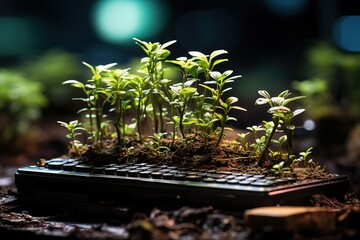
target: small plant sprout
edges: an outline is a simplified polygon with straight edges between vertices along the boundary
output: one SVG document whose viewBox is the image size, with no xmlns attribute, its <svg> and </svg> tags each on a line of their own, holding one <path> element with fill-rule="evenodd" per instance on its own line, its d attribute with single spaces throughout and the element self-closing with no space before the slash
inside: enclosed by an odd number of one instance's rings
<svg viewBox="0 0 360 240">
<path fill-rule="evenodd" d="M 217 58 L 220 56 L 229 53 L 224 50 L 215 50 L 209 56 L 197 51 L 189 51 L 190 56 L 194 59 L 192 61 L 197 64 L 196 70 L 193 74 L 194 78 L 198 79 L 200 75 L 203 75 L 205 79 L 202 84 L 216 84 L 217 83 L 211 80 L 211 72 L 214 72 L 216 66 L 229 60 L 225 58 Z M 206 102 L 206 99 L 215 100 L 211 97 L 208 97 L 207 92 L 209 88 L 203 86 L 202 92 L 199 91 L 199 95 L 194 98 L 195 106 L 196 110 L 197 118 L 202 119 L 204 123 L 207 127 L 208 132 L 204 135 L 211 135 L 213 128 L 213 123 L 214 123 L 213 119 L 214 111 L 210 114 L 208 113 L 215 110 L 215 104 Z M 213 73 L 213 76 L 217 75 L 217 73 Z M 209 91 L 213 94 L 212 90 Z M 212 89 L 211 85 L 209 89 Z M 204 124 L 201 124 L 200 127 Z M 220 92 L 217 93 L 220 94 Z"/>
<path fill-rule="evenodd" d="M 265 128 L 264 128 L 260 125 L 258 126 L 254 125 L 251 127 L 250 127 L 245 128 L 251 132 L 252 132 L 253 138 L 253 142 L 250 146 L 252 149 L 253 154 L 258 154 L 259 150 L 261 153 L 262 146 L 261 146 L 263 141 L 258 138 L 258 133 L 265 130 Z"/>
<path fill-rule="evenodd" d="M 57 121 L 60 125 L 64 127 L 68 130 L 68 134 L 66 134 L 66 138 L 70 139 L 70 145 L 72 150 L 78 155 L 80 154 L 78 148 L 82 146 L 83 145 L 80 141 L 76 139 L 76 137 L 82 134 L 78 131 L 82 131 L 86 130 L 82 127 L 81 126 L 82 124 L 77 121 L 79 120 L 73 120 L 75 121 L 71 121 L 68 123 L 60 121 Z"/>
<path fill-rule="evenodd" d="M 167 134 L 167 132 L 163 132 L 165 133 L 155 133 L 153 134 L 148 137 L 154 141 L 151 141 L 152 145 L 153 146 L 155 150 L 160 151 L 169 151 L 170 149 L 166 146 L 162 145 L 161 141 Z"/>
<path fill-rule="evenodd" d="M 238 140 L 240 143 L 242 147 L 242 149 L 246 152 L 247 152 L 249 147 L 249 143 L 246 139 L 247 135 L 251 133 L 247 132 L 245 133 L 241 133 L 237 134 L 238 138 Z"/>
<path fill-rule="evenodd" d="M 312 151 L 313 147 L 309 147 L 305 152 L 300 152 L 299 155 L 301 156 L 293 161 L 294 163 L 303 162 L 304 166 L 304 167 L 308 167 L 308 164 L 312 162 L 312 159 L 309 160 L 307 159 L 310 154 L 311 154 L 311 149 Z"/>
<path fill-rule="evenodd" d="M 281 122 L 284 124 L 284 129 L 286 133 L 287 137 L 288 149 L 288 154 L 287 163 L 291 155 L 292 149 L 292 138 L 295 126 L 291 124 L 292 119 L 297 115 L 303 112 L 305 109 L 300 109 L 293 111 L 285 105 L 289 103 L 299 99 L 304 98 L 304 96 L 299 96 L 288 98 L 291 94 L 288 90 L 283 91 L 276 97 L 271 97 L 269 93 L 265 90 L 261 90 L 257 92 L 263 97 L 256 100 L 255 105 L 260 105 L 267 104 L 271 105 L 268 111 L 272 116 L 272 118 L 274 125 L 270 134 L 266 140 L 265 148 L 261 154 L 258 162 L 259 166 L 263 166 L 264 161 L 266 156 L 269 149 L 270 143 Z"/>
<path fill-rule="evenodd" d="M 122 135 L 125 134 L 126 128 L 125 115 L 128 110 L 131 109 L 131 100 L 134 95 L 134 92 L 131 86 L 131 82 L 128 75 L 128 69 L 117 69 L 108 73 L 106 77 L 103 77 L 103 81 L 106 85 L 105 91 L 110 104 L 113 107 L 109 110 L 115 112 L 115 117 L 112 122 L 114 127 L 116 131 L 117 141 L 117 152 L 122 144 Z"/>
<path fill-rule="evenodd" d="M 247 110 L 238 106 L 234 106 L 233 104 L 237 102 L 238 102 L 238 98 L 234 97 L 231 97 L 227 98 L 226 102 L 223 102 L 220 98 L 219 100 L 220 104 L 221 105 L 216 107 L 222 110 L 222 114 L 217 116 L 220 120 L 221 126 L 220 133 L 218 137 L 218 140 L 216 144 L 217 147 L 220 143 L 224 135 L 224 133 L 223 135 L 225 129 L 229 129 L 232 130 L 231 128 L 227 127 L 226 126 L 227 122 L 230 121 L 237 121 L 237 119 L 229 115 L 231 109 L 232 110 L 233 109 L 238 110 L 245 111 Z"/>
<path fill-rule="evenodd" d="M 279 150 L 275 152 L 272 152 L 272 157 L 274 158 L 275 156 L 279 156 L 281 157 L 283 153 L 282 148 L 283 148 L 283 144 L 287 141 L 287 136 L 285 135 L 281 135 L 283 136 L 280 136 L 278 140 L 274 139 L 270 140 L 274 143 L 279 145 Z"/>
<path fill-rule="evenodd" d="M 284 161 L 282 161 L 279 163 L 274 165 L 271 170 L 274 174 L 281 177 L 285 176 L 290 173 L 291 173 L 291 169 L 289 167 L 285 167 L 284 165 Z"/>
<path fill-rule="evenodd" d="M 74 100 L 82 101 L 86 103 L 86 108 L 82 108 L 77 112 L 80 113 L 85 112 L 87 117 L 89 118 L 90 126 L 90 133 L 91 139 L 95 146 L 102 147 L 103 134 L 102 127 L 101 127 L 104 120 L 104 116 L 103 111 L 104 107 L 108 100 L 108 92 L 103 88 L 102 79 L 102 72 L 110 72 L 109 68 L 110 68 L 116 65 L 116 63 L 113 63 L 105 65 L 101 65 L 94 67 L 85 62 L 82 63 L 90 69 L 92 74 L 92 78 L 85 84 L 79 81 L 75 80 L 68 80 L 62 83 L 65 84 L 69 84 L 74 87 L 82 89 L 85 94 L 85 98 L 74 98 Z"/>
<path fill-rule="evenodd" d="M 147 73 L 145 77 L 149 81 L 147 81 L 149 89 L 149 97 L 151 105 L 152 113 L 152 117 L 154 124 L 154 132 L 165 132 L 165 121 L 163 118 L 163 99 L 159 95 L 159 90 L 163 89 L 164 85 L 163 76 L 163 64 L 164 62 L 170 54 L 170 51 L 166 48 L 175 43 L 177 41 L 174 40 L 161 44 L 157 42 L 154 43 L 142 41 L 134 37 L 135 43 L 145 52 L 146 56 L 140 60 L 143 63 Z"/>
<path fill-rule="evenodd" d="M 195 80 L 189 80 L 183 84 L 177 84 L 173 86 L 169 86 L 172 92 L 176 97 L 175 100 L 171 102 L 171 105 L 178 110 L 178 115 L 173 117 L 174 123 L 179 126 L 180 131 L 183 138 L 185 138 L 184 127 L 184 125 L 188 119 L 191 122 L 187 121 L 189 125 L 190 124 L 194 122 L 196 122 L 186 117 L 186 112 L 190 100 L 193 96 L 198 94 L 196 88 L 192 87 L 191 86 L 194 81 Z"/>
<path fill-rule="evenodd" d="M 197 71 L 202 72 L 203 72 L 205 77 L 206 81 L 210 80 L 210 72 L 212 72 L 213 71 L 215 66 L 223 62 L 228 61 L 228 59 L 216 59 L 218 56 L 229 53 L 227 51 L 222 49 L 223 50 L 216 50 L 211 53 L 210 56 L 208 56 L 200 52 L 196 51 L 190 51 L 189 54 L 193 57 L 195 62 L 197 63 L 199 70 Z"/>
</svg>

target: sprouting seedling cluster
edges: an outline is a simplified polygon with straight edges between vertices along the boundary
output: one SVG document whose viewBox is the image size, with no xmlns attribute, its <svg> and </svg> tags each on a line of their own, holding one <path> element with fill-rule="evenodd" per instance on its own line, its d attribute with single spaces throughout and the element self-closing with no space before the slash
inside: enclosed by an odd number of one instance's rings
<svg viewBox="0 0 360 240">
<path fill-rule="evenodd" d="M 141 67 L 137 69 L 123 69 L 117 68 L 115 63 L 105 65 L 93 66 L 86 62 L 82 63 L 90 69 L 92 77 L 84 83 L 77 80 L 68 80 L 62 83 L 81 89 L 84 97 L 73 99 L 84 102 L 84 107 L 77 112 L 84 113 L 87 120 L 83 125 L 88 135 L 89 141 L 94 148 L 101 149 L 105 140 L 109 138 L 116 138 L 116 148 L 119 153 L 126 145 L 126 137 L 131 130 L 135 130 L 137 140 L 142 143 L 155 139 L 170 138 L 172 143 L 177 139 L 187 139 L 190 134 L 196 132 L 203 140 L 203 144 L 207 145 L 210 137 L 216 136 L 215 146 L 218 146 L 223 138 L 225 130 L 229 121 L 237 121 L 230 115 L 233 109 L 245 111 L 245 109 L 235 105 L 239 100 L 235 97 L 225 97 L 225 93 L 232 89 L 228 85 L 242 76 L 238 75 L 232 75 L 233 71 L 229 70 L 222 73 L 214 70 L 216 66 L 229 60 L 219 57 L 227 53 L 224 49 L 212 52 L 209 56 L 199 52 L 189 52 L 190 57 L 181 57 L 174 60 L 168 59 L 170 52 L 167 48 L 177 41 L 171 41 L 163 44 L 142 41 L 134 38 L 136 44 L 142 49 L 146 56 L 141 59 Z M 181 80 L 165 78 L 166 72 L 173 70 L 181 72 Z M 145 135 L 143 127 L 145 123 L 152 127 L 151 134 Z M 160 146 L 161 141 L 156 141 L 157 149 L 167 149 Z M 133 116 L 130 120 L 127 116 Z M 65 123 L 60 123 L 65 127 Z"/>
<path fill-rule="evenodd" d="M 80 154 L 77 148 L 82 145 L 75 137 L 85 132 L 88 138 L 88 144 L 92 149 L 102 150 L 106 141 L 110 139 L 114 144 L 115 153 L 133 152 L 134 146 L 129 146 L 130 136 L 154 152 L 165 152 L 170 150 L 177 141 L 188 143 L 195 139 L 200 142 L 205 150 L 210 146 L 215 147 L 219 146 L 230 121 L 238 121 L 233 115 L 234 110 L 247 111 L 237 105 L 238 98 L 228 95 L 231 89 L 230 84 L 239 79 L 241 75 L 234 75 L 232 70 L 221 72 L 216 70 L 218 65 L 228 61 L 224 56 L 228 52 L 224 50 L 215 50 L 209 55 L 196 51 L 190 51 L 188 57 L 181 57 L 169 60 L 170 52 L 167 48 L 177 41 L 171 41 L 163 44 L 147 42 L 134 38 L 135 42 L 143 51 L 145 55 L 140 62 L 142 66 L 137 69 L 117 68 L 115 63 L 105 65 L 93 66 L 84 62 L 91 72 L 91 78 L 84 83 L 77 80 L 68 80 L 62 83 L 81 89 L 84 97 L 73 99 L 83 102 L 84 107 L 77 112 L 85 115 L 85 120 L 81 122 L 77 120 L 67 123 L 58 121 L 63 126 L 67 128 L 69 132 L 67 136 L 71 141 L 71 147 L 76 154 Z M 304 109 L 291 110 L 288 104 L 304 96 L 290 97 L 291 93 L 287 89 L 274 98 L 267 91 L 262 90 L 258 93 L 262 96 L 256 100 L 255 105 L 267 104 L 273 121 L 263 121 L 261 125 L 255 125 L 247 128 L 248 132 L 239 134 L 237 144 L 241 149 L 243 156 L 256 159 L 259 166 L 263 168 L 268 157 L 276 160 L 273 164 L 273 170 L 275 174 L 284 174 L 288 172 L 290 164 L 305 160 L 311 149 L 296 159 L 292 152 L 293 145 L 292 139 L 295 128 L 292 122 L 293 118 L 304 111 Z M 180 79 L 166 77 L 170 71 L 179 73 Z M 284 133 L 279 138 L 275 140 L 276 133 Z M 151 126 L 151 129 L 144 129 L 144 125 Z M 253 141 L 248 141 L 249 135 L 253 137 Z M 276 144 L 278 148 L 274 149 L 271 144 Z"/>
</svg>

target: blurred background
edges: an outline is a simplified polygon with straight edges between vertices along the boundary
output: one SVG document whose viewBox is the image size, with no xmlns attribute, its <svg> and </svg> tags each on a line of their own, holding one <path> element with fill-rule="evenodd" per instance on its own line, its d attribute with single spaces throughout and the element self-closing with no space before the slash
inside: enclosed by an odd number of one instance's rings
<svg viewBox="0 0 360 240">
<path fill-rule="evenodd" d="M 0 0 L 0 164 L 24 164 L 31 159 L 36 161 L 40 158 L 52 158 L 65 153 L 67 149 L 63 131 L 56 121 L 76 118 L 76 109 L 71 99 L 75 93 L 60 83 L 69 79 L 85 80 L 90 76 L 82 61 L 95 65 L 117 62 L 120 66 L 130 65 L 144 55 L 135 44 L 132 37 L 147 41 L 164 43 L 171 40 L 177 40 L 176 44 L 169 47 L 172 58 L 187 56 L 189 51 L 195 50 L 208 54 L 217 49 L 227 49 L 229 62 L 224 63 L 225 70 L 229 69 L 244 76 L 233 85 L 233 94 L 240 99 L 240 105 L 249 110 L 235 126 L 240 129 L 269 119 L 265 109 L 253 107 L 259 90 L 264 89 L 275 95 L 286 89 L 308 97 L 302 104 L 308 110 L 298 121 L 299 129 L 297 133 L 300 149 L 313 145 L 318 154 L 334 164 L 328 165 L 337 171 L 344 169 L 356 175 L 360 159 L 360 130 L 357 126 L 360 115 L 360 0 L 261 0 L 241 1 L 231 0 L 211 1 L 121 0 L 79 0 L 75 1 L 55 0 Z"/>
</svg>

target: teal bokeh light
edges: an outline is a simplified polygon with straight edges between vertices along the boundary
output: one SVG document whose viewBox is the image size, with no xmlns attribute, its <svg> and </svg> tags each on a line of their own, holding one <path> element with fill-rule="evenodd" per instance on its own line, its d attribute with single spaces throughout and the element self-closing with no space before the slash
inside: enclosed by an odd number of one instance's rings
<svg viewBox="0 0 360 240">
<path fill-rule="evenodd" d="M 35 20 L 30 18 L 18 17 L 0 17 L 0 31 L 1 35 L 0 40 L 0 56 L 21 56 L 34 53 L 40 48 L 44 41 L 44 35 L 43 30 L 40 24 Z"/>
<path fill-rule="evenodd" d="M 91 16 L 93 25 L 96 32 L 101 39 L 107 42 L 117 44 L 132 42 L 132 37 L 141 38 L 149 38 L 159 33 L 163 28 L 166 22 L 167 14 L 167 9 L 164 1 L 154 0 L 99 0 L 95 5 Z"/>
<path fill-rule="evenodd" d="M 306 7 L 309 1 L 310 0 L 265 0 L 265 3 L 269 10 L 278 15 L 283 16 L 290 16 L 296 14 L 302 10 Z"/>
<path fill-rule="evenodd" d="M 354 52 L 360 52 L 360 16 L 358 15 L 350 15 L 348 16 L 343 16 L 337 19 L 333 27 L 333 37 L 338 46 L 344 50 Z"/>
</svg>

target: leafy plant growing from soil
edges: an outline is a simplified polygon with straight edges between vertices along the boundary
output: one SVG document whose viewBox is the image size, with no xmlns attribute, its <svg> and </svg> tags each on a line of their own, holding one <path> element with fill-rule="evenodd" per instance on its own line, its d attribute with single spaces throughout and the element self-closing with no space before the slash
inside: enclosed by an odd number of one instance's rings
<svg viewBox="0 0 360 240">
<path fill-rule="evenodd" d="M 242 76 L 233 74 L 233 70 L 217 71 L 217 66 L 229 60 L 220 57 L 228 52 L 224 50 L 216 50 L 208 55 L 197 51 L 189 51 L 189 57 L 169 58 L 171 53 L 168 48 L 177 41 L 170 41 L 164 44 L 147 42 L 134 38 L 136 44 L 142 49 L 146 56 L 141 59 L 141 67 L 137 69 L 118 69 L 115 63 L 96 66 L 83 62 L 91 70 L 92 78 L 84 82 L 69 79 L 63 83 L 81 89 L 84 97 L 73 99 L 83 101 L 85 107 L 78 111 L 81 120 L 77 120 L 70 123 L 58 122 L 68 129 L 71 147 L 68 155 L 87 163 L 98 164 L 141 161 L 160 163 L 170 163 L 199 168 L 212 168 L 280 175 L 295 176 L 301 161 L 305 161 L 310 153 L 311 148 L 299 155 L 298 159 L 293 153 L 293 144 L 292 139 L 295 128 L 292 122 L 293 118 L 303 112 L 304 109 L 291 110 L 288 104 L 304 97 L 302 96 L 291 97 L 288 89 L 273 97 L 265 90 L 258 91 L 262 98 L 256 100 L 255 105 L 268 104 L 272 121 L 262 121 L 262 125 L 247 127 L 248 132 L 238 133 L 238 139 L 232 140 L 224 138 L 227 130 L 232 130 L 229 126 L 229 121 L 236 121 L 240 119 L 238 114 L 247 110 L 237 105 L 239 99 L 228 94 L 233 89 L 229 86 Z M 77 138 L 79 129 L 87 136 L 87 142 L 81 145 Z M 171 71 L 180 72 L 181 79 L 164 77 Z M 278 134 L 282 134 L 278 139 L 273 138 Z M 314 166 L 304 163 L 307 168 Z M 323 173 L 324 169 L 316 168 Z"/>
</svg>

